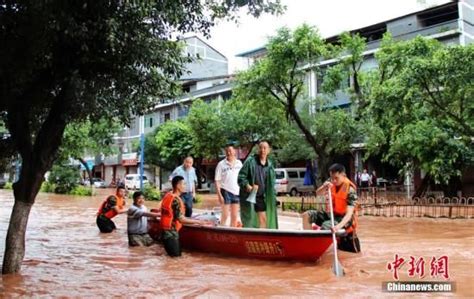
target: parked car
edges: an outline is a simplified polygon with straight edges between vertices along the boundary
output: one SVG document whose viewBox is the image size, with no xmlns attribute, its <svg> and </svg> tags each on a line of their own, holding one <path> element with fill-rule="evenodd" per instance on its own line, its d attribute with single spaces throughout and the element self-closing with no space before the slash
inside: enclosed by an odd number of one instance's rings
<svg viewBox="0 0 474 299">
<path fill-rule="evenodd" d="M 303 192 L 309 192 L 314 191 L 314 185 L 304 185 L 304 177 L 306 172 L 306 168 L 275 168 L 276 180 L 275 187 L 277 194 L 290 194 L 291 196 L 295 196 Z"/>
<path fill-rule="evenodd" d="M 130 174 L 125 176 L 125 185 L 127 189 L 133 189 L 133 190 L 141 188 L 140 187 L 140 175 L 138 174 Z M 148 185 L 150 184 L 146 176 L 143 176 L 143 185 Z"/>
<path fill-rule="evenodd" d="M 93 178 L 92 181 L 94 187 L 99 188 L 106 188 L 106 184 L 105 181 L 99 178 Z"/>
</svg>

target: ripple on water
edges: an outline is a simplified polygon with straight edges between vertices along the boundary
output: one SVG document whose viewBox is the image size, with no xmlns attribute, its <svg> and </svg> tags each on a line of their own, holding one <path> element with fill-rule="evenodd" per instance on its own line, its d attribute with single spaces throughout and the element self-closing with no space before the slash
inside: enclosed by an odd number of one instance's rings
<svg viewBox="0 0 474 299">
<path fill-rule="evenodd" d="M 392 279 L 386 268 L 387 262 L 392 261 L 395 253 L 406 257 L 410 255 L 437 256 L 444 254 L 450 255 L 450 270 L 459 287 L 458 296 L 474 296 L 472 285 L 473 252 L 472 247 L 474 240 L 472 232 L 473 220 L 423 219 L 361 217 L 359 234 L 363 250 L 362 254 L 339 253 L 340 259 L 346 271 L 346 277 L 335 278 L 331 270 L 333 254 L 330 249 L 317 263 L 300 263 L 272 262 L 239 259 L 206 254 L 185 252 L 181 259 L 169 259 L 160 245 L 155 245 L 149 248 L 129 248 L 126 233 L 126 217 L 119 215 L 116 221 L 119 230 L 111 234 L 100 234 L 96 228 L 94 216 L 104 195 L 86 199 L 41 194 L 32 210 L 27 235 L 27 250 L 21 274 L 0 277 L 1 297 L 86 297 L 135 296 L 154 297 L 172 294 L 177 297 L 249 297 L 287 296 L 372 297 L 380 297 L 388 295 L 381 292 L 381 282 Z M 13 200 L 11 193 L 0 190 L 0 254 L 3 254 L 5 237 Z M 157 204 L 147 202 L 148 209 Z"/>
</svg>

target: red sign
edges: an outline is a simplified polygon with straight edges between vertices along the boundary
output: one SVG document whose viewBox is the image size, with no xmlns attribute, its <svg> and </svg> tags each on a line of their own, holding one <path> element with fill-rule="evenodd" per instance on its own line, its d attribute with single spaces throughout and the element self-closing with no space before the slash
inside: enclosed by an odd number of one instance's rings
<svg viewBox="0 0 474 299">
<path fill-rule="evenodd" d="M 135 166 L 138 164 L 137 153 L 130 153 L 126 154 L 122 154 L 122 161 L 121 161 L 122 166 Z"/>
</svg>

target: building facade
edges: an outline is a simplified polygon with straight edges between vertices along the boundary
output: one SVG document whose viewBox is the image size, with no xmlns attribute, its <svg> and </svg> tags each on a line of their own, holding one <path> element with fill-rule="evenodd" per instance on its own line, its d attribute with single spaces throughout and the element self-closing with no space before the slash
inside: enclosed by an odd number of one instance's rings
<svg viewBox="0 0 474 299">
<path fill-rule="evenodd" d="M 384 33 L 390 33 L 395 41 L 409 40 L 419 36 L 436 39 L 447 45 L 466 45 L 474 42 L 474 0 L 460 0 L 450 2 L 365 27 L 351 30 L 350 34 L 358 34 L 366 39 L 366 48 L 363 54 L 364 60 L 361 67 L 362 71 L 377 68 L 377 62 L 374 55 L 380 47 Z M 337 157 L 337 161 L 343 161 L 349 171 L 350 178 L 358 170 L 366 169 L 370 170 L 376 170 L 379 175 L 387 177 L 393 177 L 398 175 L 398 170 L 382 162 L 376 157 L 364 161 L 365 146 L 362 142 L 352 144 L 352 154 Z M 322 92 L 321 87 L 324 77 L 324 67 L 334 63 L 334 59 L 329 59 L 318 63 L 320 75 L 309 65 L 303 67 L 306 71 L 306 82 L 309 97 L 326 97 Z M 351 104 L 350 95 L 340 90 L 330 97 L 331 101 L 328 107 L 350 108 Z M 246 59 L 249 66 L 265 56 L 266 50 L 264 46 L 236 55 Z M 411 184 L 414 177 L 415 183 L 421 181 L 422 174 L 418 172 L 406 180 L 406 184 Z M 331 36 L 324 39 L 329 43 L 337 43 L 340 36 Z M 348 77 L 346 87 L 353 84 L 353 79 Z M 302 161 L 299 166 L 304 166 L 304 162 Z"/>
<path fill-rule="evenodd" d="M 186 44 L 184 55 L 195 57 L 194 61 L 186 65 L 186 73 L 180 78 L 183 94 L 167 103 L 161 103 L 144 116 L 138 116 L 133 119 L 129 127 L 125 128 L 115 136 L 115 146 L 117 150 L 117 154 L 106 157 L 102 155 L 92 156 L 85 158 L 89 165 L 93 167 L 93 176 L 104 179 L 107 185 L 115 185 L 118 180 L 122 180 L 127 174 L 134 174 L 139 172 L 139 166 L 140 157 L 138 147 L 141 133 L 147 134 L 154 131 L 160 125 L 168 121 L 174 121 L 187 115 L 194 99 L 201 99 L 205 101 L 211 101 L 215 99 L 226 99 L 230 98 L 232 87 L 231 77 L 228 73 L 228 59 L 222 54 L 197 36 L 193 36 L 182 39 Z M 160 169 L 144 164 L 145 177 L 156 185 L 160 185 Z M 166 171 L 162 176 L 167 180 Z M 83 177 L 87 176 L 84 170 Z"/>
</svg>

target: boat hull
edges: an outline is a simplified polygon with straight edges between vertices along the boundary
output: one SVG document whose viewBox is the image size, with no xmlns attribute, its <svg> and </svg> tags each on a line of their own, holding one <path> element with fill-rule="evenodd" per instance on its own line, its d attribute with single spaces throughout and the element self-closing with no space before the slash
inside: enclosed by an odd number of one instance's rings
<svg viewBox="0 0 474 299">
<path fill-rule="evenodd" d="M 251 258 L 269 260 L 296 261 L 313 262 L 320 258 L 332 243 L 332 239 L 331 232 L 326 230 L 314 231 L 262 229 L 203 226 L 185 225 L 180 231 L 180 241 L 182 248 L 193 251 L 197 251 L 224 255 L 242 258 Z M 149 220 L 149 233 L 154 239 L 159 240 L 161 233 L 159 219 L 155 220 Z"/>
</svg>

